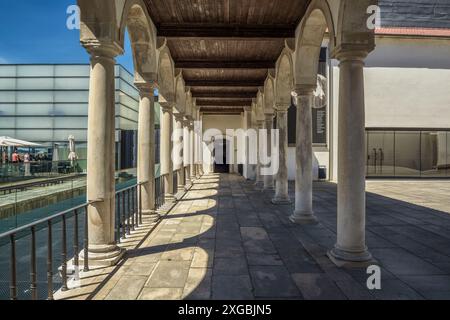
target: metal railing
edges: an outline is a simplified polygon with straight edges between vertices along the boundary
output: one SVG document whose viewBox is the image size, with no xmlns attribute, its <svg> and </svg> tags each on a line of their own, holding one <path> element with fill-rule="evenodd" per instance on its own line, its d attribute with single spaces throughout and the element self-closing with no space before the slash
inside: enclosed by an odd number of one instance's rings
<svg viewBox="0 0 450 320">
<path fill-rule="evenodd" d="M 141 183 L 118 191 L 117 190 L 115 195 L 116 211 L 116 242 L 120 243 L 122 239 L 126 239 L 126 237 L 130 235 L 132 231 L 135 231 L 137 227 L 142 224 L 142 209 L 141 197 L 138 197 L 138 193 L 142 195 L 142 185 L 145 183 Z"/>
<path fill-rule="evenodd" d="M 60 252 L 61 265 L 60 269 L 61 281 L 61 290 L 68 290 L 67 282 L 68 280 L 67 274 L 68 252 L 67 238 L 68 232 L 68 220 L 72 219 L 73 241 L 73 250 L 74 254 L 73 265 L 75 269 L 79 268 L 79 260 L 80 244 L 79 233 L 80 229 L 79 216 L 84 213 L 85 217 L 83 227 L 84 234 L 83 241 L 83 252 L 84 256 L 83 271 L 89 271 L 88 258 L 88 239 L 87 216 L 87 209 L 88 203 L 70 209 L 0 235 L 0 240 L 4 240 L 9 241 L 10 247 L 10 276 L 9 295 L 11 300 L 18 300 L 18 288 L 17 255 L 18 241 L 30 235 L 29 250 L 30 262 L 29 285 L 29 289 L 19 293 L 22 297 L 29 290 L 32 300 L 38 299 L 37 262 L 37 232 L 43 229 L 47 231 L 47 239 L 46 243 L 47 249 L 46 269 L 47 273 L 47 300 L 53 300 L 54 288 L 54 276 L 55 272 L 54 265 L 54 228 L 56 224 L 61 223 L 60 240 L 61 247 Z"/>
<path fill-rule="evenodd" d="M 89 254 L 88 219 L 87 210 L 89 202 L 23 226 L 19 228 L 0 234 L 0 249 L 5 248 L 8 243 L 10 247 L 9 256 L 10 263 L 9 274 L 9 299 L 14 300 L 30 296 L 33 301 L 43 296 L 37 284 L 46 282 L 46 299 L 53 300 L 54 290 L 54 276 L 59 274 L 61 281 L 61 291 L 69 290 L 68 281 L 68 264 L 71 259 L 74 274 L 80 269 L 80 255 L 83 260 L 82 271 L 89 271 Z M 116 218 L 116 226 L 115 233 L 116 242 L 119 243 L 128 236 L 142 224 L 142 183 L 140 183 L 115 192 Z M 158 210 L 165 203 L 165 193 L 164 176 L 155 178 L 155 205 Z M 46 280 L 38 280 L 38 271 L 45 268 L 37 266 L 38 262 L 43 262 L 42 257 L 38 257 L 37 253 L 41 254 L 46 248 L 47 252 L 46 259 Z M 24 278 L 27 274 L 22 265 L 19 274 L 17 261 L 26 259 L 29 255 L 29 272 L 28 281 Z M 59 259 L 55 258 L 55 245 L 60 245 Z M 18 284 L 18 273 L 21 278 L 20 283 L 28 282 L 27 286 L 19 288 Z M 80 216 L 84 216 L 84 222 L 80 221 Z M 84 239 L 79 238 L 81 233 Z M 18 255 L 18 242 L 20 246 Z M 56 231 L 56 225 L 60 229 Z M 68 243 L 72 237 L 72 243 Z M 0 253 L 6 253 L 3 249 Z"/>
<path fill-rule="evenodd" d="M 160 176 L 155 179 L 155 209 L 158 209 L 162 207 L 165 201 L 165 189 L 164 176 Z"/>
<path fill-rule="evenodd" d="M 175 196 L 178 192 L 178 174 L 179 170 L 174 170 L 173 173 L 173 192 Z"/>
</svg>

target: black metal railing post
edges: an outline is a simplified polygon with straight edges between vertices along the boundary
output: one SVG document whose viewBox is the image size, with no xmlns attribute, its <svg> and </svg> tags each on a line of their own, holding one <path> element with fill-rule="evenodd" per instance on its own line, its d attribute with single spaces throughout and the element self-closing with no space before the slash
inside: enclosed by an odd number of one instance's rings
<svg viewBox="0 0 450 320">
<path fill-rule="evenodd" d="M 62 215 L 62 250 L 61 254 L 62 264 L 61 268 L 62 286 L 61 290 L 63 291 L 67 291 L 68 290 L 67 281 L 67 240 L 66 235 L 67 237 L 66 230 L 66 217 Z"/>
<path fill-rule="evenodd" d="M 89 251 L 88 253 L 89 247 L 89 238 L 88 221 L 89 217 L 88 216 L 88 208 L 86 205 L 85 210 L 85 218 L 84 237 L 84 266 L 83 270 L 84 272 L 88 272 L 89 270 L 89 261 L 88 263 L 89 255 Z"/>
<path fill-rule="evenodd" d="M 52 270 L 53 262 L 53 257 L 52 230 L 52 221 L 50 220 L 48 221 L 47 246 L 47 295 L 47 299 L 49 300 L 53 300 L 53 268 Z"/>
<path fill-rule="evenodd" d="M 73 238 L 74 243 L 73 247 L 74 251 L 74 265 L 75 271 L 78 271 L 79 265 L 79 250 L 78 231 L 78 210 L 75 210 L 74 213 L 74 240 Z"/>
<path fill-rule="evenodd" d="M 31 296 L 32 300 L 37 300 L 38 297 L 37 292 L 37 275 L 36 254 L 36 231 L 35 226 L 31 227 L 31 238 L 30 259 L 30 286 Z"/>
<path fill-rule="evenodd" d="M 17 273 L 16 266 L 16 249 L 15 236 L 13 233 L 10 237 L 11 252 L 10 261 L 10 299 L 13 300 L 17 300 L 17 276 L 16 271 Z"/>
</svg>

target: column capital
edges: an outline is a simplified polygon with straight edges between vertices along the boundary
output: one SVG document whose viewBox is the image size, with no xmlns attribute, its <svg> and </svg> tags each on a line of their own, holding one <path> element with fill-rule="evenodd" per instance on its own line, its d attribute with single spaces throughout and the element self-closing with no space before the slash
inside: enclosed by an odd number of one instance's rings
<svg viewBox="0 0 450 320">
<path fill-rule="evenodd" d="M 372 50 L 365 45 L 347 44 L 349 45 L 341 45 L 335 49 L 332 53 L 332 57 L 335 58 L 341 62 L 348 61 L 359 61 L 363 62 L 364 60 Z"/>
<path fill-rule="evenodd" d="M 170 102 L 160 102 L 161 107 L 163 112 L 168 112 L 172 114 L 173 114 L 173 111 L 174 103 Z"/>
<path fill-rule="evenodd" d="M 310 84 L 304 84 L 302 85 L 296 85 L 292 93 L 294 97 L 295 98 L 301 96 L 305 96 L 312 95 L 316 89 L 317 88 L 317 84 L 312 85 Z"/>
<path fill-rule="evenodd" d="M 174 117 L 177 122 L 182 122 L 183 124 L 184 120 L 184 114 L 177 112 L 178 113 L 173 113 Z"/>
<path fill-rule="evenodd" d="M 154 96 L 154 91 L 157 87 L 157 85 L 155 81 L 151 80 L 152 81 L 138 81 L 134 82 L 134 84 L 137 88 L 138 89 L 141 96 Z"/>
<path fill-rule="evenodd" d="M 290 106 L 289 104 L 275 104 L 274 108 L 276 112 L 276 113 L 283 112 L 287 112 Z"/>
<path fill-rule="evenodd" d="M 91 56 L 91 58 L 97 57 L 99 58 L 103 57 L 104 58 L 110 58 L 112 59 L 119 55 L 123 55 L 124 51 L 119 45 L 113 42 L 103 42 L 96 40 L 91 40 L 89 41 L 82 41 L 81 44 L 87 51 Z"/>
</svg>

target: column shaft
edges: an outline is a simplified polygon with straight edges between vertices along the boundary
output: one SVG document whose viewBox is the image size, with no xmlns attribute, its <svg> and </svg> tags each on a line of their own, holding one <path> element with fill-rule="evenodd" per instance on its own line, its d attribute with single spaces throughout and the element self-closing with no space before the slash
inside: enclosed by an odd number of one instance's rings
<svg viewBox="0 0 450 320">
<path fill-rule="evenodd" d="M 141 196 L 140 202 L 142 206 L 142 213 L 145 215 L 149 215 L 155 220 L 159 218 L 158 214 L 156 213 L 155 206 L 155 135 L 154 133 L 155 121 L 153 86 L 139 86 L 140 90 L 139 120 L 138 123 L 138 181 L 141 189 L 139 193 Z"/>
<path fill-rule="evenodd" d="M 366 262 L 371 259 L 371 255 L 368 251 L 365 242 L 365 124 L 364 87 L 363 60 L 365 55 L 346 55 L 340 58 L 340 83 L 338 145 L 338 201 L 337 224 L 337 243 L 334 249 L 330 252 L 330 256 L 335 263 L 352 262 Z"/>
<path fill-rule="evenodd" d="M 276 187 L 275 198 L 271 201 L 275 204 L 290 204 L 291 202 L 288 193 L 288 143 L 287 120 L 287 111 L 288 107 L 284 107 L 277 109 L 277 128 L 279 131 L 279 148 L 280 152 L 279 161 L 279 170 L 276 179 Z"/>
<path fill-rule="evenodd" d="M 262 151 L 260 150 L 262 143 L 260 143 L 261 136 L 261 132 L 264 128 L 264 121 L 262 120 L 258 120 L 257 123 L 257 137 L 258 141 L 257 146 L 257 154 L 256 175 L 256 180 L 255 185 L 256 189 L 258 189 L 262 190 L 264 186 L 264 179 L 262 174 L 261 173 L 262 169 L 261 160 L 261 153 Z"/>
<path fill-rule="evenodd" d="M 166 201 L 174 201 L 175 199 L 174 195 L 173 174 L 173 169 L 172 152 L 173 146 L 172 137 L 173 125 L 173 108 L 171 104 L 162 104 L 161 139 L 161 173 L 164 177 L 165 195 Z"/>
<path fill-rule="evenodd" d="M 190 172 L 190 140 L 189 125 L 188 121 L 184 121 L 183 134 L 183 154 L 184 164 L 185 168 L 182 169 L 185 171 L 185 188 L 187 189 L 190 184 L 191 177 Z"/>
<path fill-rule="evenodd" d="M 312 170 L 312 158 L 313 154 L 312 143 L 312 113 L 313 93 L 312 89 L 305 92 L 299 92 L 297 97 L 296 142 L 296 169 L 295 192 L 295 209 L 294 213 L 289 219 L 295 223 L 309 223 L 317 221 L 313 215 L 312 192 L 313 181 Z"/>
<path fill-rule="evenodd" d="M 116 264 L 124 252 L 116 246 L 115 235 L 115 117 L 115 86 L 114 81 L 115 53 L 101 47 L 91 51 L 91 62 L 89 96 L 88 125 L 87 190 L 88 209 L 89 259 L 91 265 L 112 265 Z"/>
<path fill-rule="evenodd" d="M 272 138 L 271 138 L 273 126 L 273 115 L 271 114 L 266 114 L 265 127 L 267 131 L 267 157 L 270 159 L 272 156 Z M 264 190 L 273 190 L 274 188 L 274 184 L 273 175 L 267 173 L 264 177 Z M 270 163 L 265 167 L 269 168 L 272 167 Z"/>
<path fill-rule="evenodd" d="M 175 190 L 175 194 L 176 192 L 184 190 L 184 166 L 183 133 L 184 135 L 183 126 L 183 116 L 178 114 L 175 118 L 176 128 L 174 139 L 176 154 L 174 154 L 174 160 L 176 163 L 175 169 L 177 170 L 177 178 L 178 186 L 174 186 Z M 175 159 L 176 156 L 176 161 Z"/>
</svg>

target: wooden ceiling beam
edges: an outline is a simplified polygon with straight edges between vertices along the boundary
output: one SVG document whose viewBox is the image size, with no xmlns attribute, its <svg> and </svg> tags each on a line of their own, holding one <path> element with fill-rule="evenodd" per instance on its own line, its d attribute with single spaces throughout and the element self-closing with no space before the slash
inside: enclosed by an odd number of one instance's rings
<svg viewBox="0 0 450 320">
<path fill-rule="evenodd" d="M 196 98 L 227 99 L 249 99 L 256 98 L 257 92 L 228 92 L 224 93 L 218 92 L 204 92 L 198 93 L 200 92 L 191 91 L 193 97 Z"/>
<path fill-rule="evenodd" d="M 264 86 L 264 80 L 260 81 L 256 80 L 203 80 L 185 79 L 185 82 L 187 86 L 194 87 L 259 87 Z"/>
<path fill-rule="evenodd" d="M 251 106 L 252 102 L 251 98 L 250 100 L 239 100 L 235 101 L 225 100 L 221 101 L 207 100 L 197 100 L 196 103 L 197 106 L 206 107 L 240 107 Z"/>
<path fill-rule="evenodd" d="M 159 37 L 172 38 L 178 39 L 185 38 L 189 38 L 196 39 L 200 38 L 219 39 L 246 39 L 250 38 L 256 40 L 284 39 L 289 38 L 295 38 L 295 26 L 277 25 L 241 25 L 219 24 L 204 23 L 194 24 L 174 24 L 166 23 L 157 26 Z"/>
<path fill-rule="evenodd" d="M 178 60 L 175 62 L 176 68 L 185 69 L 270 69 L 275 68 L 276 62 L 277 61 L 228 61 L 198 60 Z"/>
</svg>

